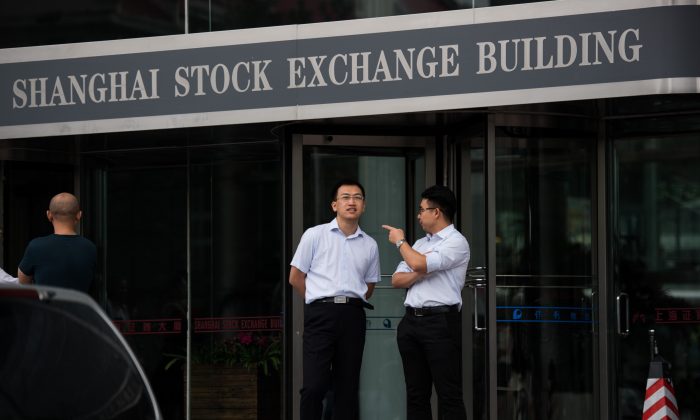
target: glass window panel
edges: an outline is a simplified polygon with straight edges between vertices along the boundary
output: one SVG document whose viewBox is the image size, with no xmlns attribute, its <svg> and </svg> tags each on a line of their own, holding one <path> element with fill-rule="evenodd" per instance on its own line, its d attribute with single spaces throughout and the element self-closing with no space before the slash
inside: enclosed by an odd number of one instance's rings
<svg viewBox="0 0 700 420">
<path fill-rule="evenodd" d="M 0 0 L 0 8 L 3 12 L 3 17 L 0 21 L 0 48 L 20 47 L 181 34 L 185 32 L 185 7 L 188 7 L 189 33 L 345 20 L 507 5 L 531 2 L 535 0 L 456 0 L 449 2 L 426 0 L 302 0 L 295 1 L 281 0 L 190 0 L 186 2 L 171 0 L 115 0 L 55 2 Z"/>
<path fill-rule="evenodd" d="M 12 0 L 0 0 L 0 8 L 3 12 L 0 21 L 0 48 L 4 48 L 108 40 L 178 34 L 184 32 L 184 9 L 181 2 L 174 0 L 75 0 L 68 2 L 56 2 L 33 0 L 19 2 Z"/>
<path fill-rule="evenodd" d="M 243 125 L 230 127 L 109 134 L 84 137 L 84 195 L 91 210 L 90 231 L 104 253 L 103 274 L 106 289 L 100 293 L 111 315 L 143 364 L 166 418 L 185 419 L 185 375 L 188 285 L 192 301 L 192 374 L 190 383 L 193 418 L 222 414 L 212 410 L 211 396 L 225 393 L 227 405 L 240 394 L 252 417 L 281 418 L 282 292 L 285 283 L 282 269 L 283 229 L 281 150 L 268 125 Z M 238 399 L 227 409 L 229 413 L 242 409 Z M 213 383 L 220 388 L 204 388 Z"/>
<path fill-rule="evenodd" d="M 653 95 L 649 96 L 641 96 L 612 98 L 607 100 L 608 104 L 609 114 L 615 116 L 626 116 L 644 114 L 649 117 L 641 119 L 620 120 L 609 126 L 609 128 L 629 134 L 629 131 L 621 130 L 624 127 L 630 127 L 626 122 L 642 123 L 648 120 L 661 122 L 668 124 L 678 120 L 678 116 L 671 118 L 664 118 L 660 116 L 650 118 L 648 115 L 652 110 L 656 113 L 680 112 L 695 111 L 700 107 L 700 95 L 684 95 L 683 100 L 678 100 L 678 95 Z M 656 130 L 650 130 L 646 133 L 652 132 L 656 132 Z"/>
<path fill-rule="evenodd" d="M 592 148 L 590 142 L 564 137 L 546 137 L 534 129 L 517 129 L 500 129 L 497 136 L 496 163 L 497 167 L 496 182 L 497 209 L 496 222 L 496 244 L 499 274 L 540 275 L 591 275 L 591 170 Z"/>
<path fill-rule="evenodd" d="M 281 168 L 279 143 L 275 141 L 260 141 L 251 143 L 195 148 L 190 153 L 190 207 L 192 275 L 191 289 L 193 326 L 192 343 L 192 374 L 190 387 L 192 396 L 192 418 L 211 416 L 225 418 L 235 413 L 261 419 L 281 418 L 282 307 L 284 282 L 281 267 L 283 244 L 283 213 Z M 216 397 L 224 391 L 226 398 Z"/>
<path fill-rule="evenodd" d="M 152 384 L 164 416 L 175 419 L 184 418 L 184 377 L 179 365 L 172 366 L 169 362 L 185 355 L 186 341 L 187 286 L 187 172 L 185 151 L 151 151 L 141 150 L 111 155 L 88 155 L 85 159 L 87 189 L 84 193 L 91 209 L 90 220 L 92 237 L 103 252 L 101 266 L 104 289 L 97 291 L 106 306 L 108 315 L 112 318 L 135 352 Z"/>
</svg>

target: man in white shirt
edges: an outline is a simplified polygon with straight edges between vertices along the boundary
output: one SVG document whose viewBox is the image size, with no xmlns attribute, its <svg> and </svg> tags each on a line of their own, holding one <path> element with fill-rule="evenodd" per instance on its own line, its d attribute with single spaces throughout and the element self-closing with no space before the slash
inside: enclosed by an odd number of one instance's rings
<svg viewBox="0 0 700 420">
<path fill-rule="evenodd" d="M 462 394 L 461 357 L 462 350 L 461 291 L 464 285 L 470 252 L 467 240 L 452 224 L 457 202 L 453 192 L 443 186 L 433 186 L 423 191 L 417 217 L 426 236 L 416 241 L 413 247 L 406 243 L 403 230 L 384 224 L 390 242 L 396 245 L 403 259 L 392 276 L 393 287 L 408 289 L 405 301 L 406 313 L 397 328 L 397 341 L 403 364 L 407 396 L 407 420 L 432 420 L 432 413 L 430 401 L 433 384 L 437 392 L 441 420 L 467 420 Z"/>
<path fill-rule="evenodd" d="M 365 209 L 365 198 L 364 189 L 357 181 L 343 179 L 332 191 L 331 206 L 337 217 L 329 223 L 318 225 L 307 230 L 302 237 L 291 264 L 289 283 L 305 299 L 303 345 L 303 385 L 301 391 L 300 418 L 304 420 L 321 420 L 323 398 L 329 389 L 334 390 L 334 404 L 333 411 L 335 420 L 359 420 L 359 377 L 365 340 L 366 320 L 364 308 L 371 308 L 368 301 L 380 276 L 377 242 L 359 228 L 359 220 Z"/>
</svg>

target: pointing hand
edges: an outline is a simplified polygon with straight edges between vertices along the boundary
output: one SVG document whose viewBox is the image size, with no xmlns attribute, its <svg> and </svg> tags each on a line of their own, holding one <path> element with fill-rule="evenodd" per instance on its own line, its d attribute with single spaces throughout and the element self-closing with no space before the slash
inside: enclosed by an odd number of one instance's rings
<svg viewBox="0 0 700 420">
<path fill-rule="evenodd" d="M 405 238 L 405 234 L 403 230 L 394 227 L 389 225 L 382 225 L 382 228 L 386 229 L 388 232 L 388 240 L 393 244 L 394 244 L 400 240 Z"/>
</svg>

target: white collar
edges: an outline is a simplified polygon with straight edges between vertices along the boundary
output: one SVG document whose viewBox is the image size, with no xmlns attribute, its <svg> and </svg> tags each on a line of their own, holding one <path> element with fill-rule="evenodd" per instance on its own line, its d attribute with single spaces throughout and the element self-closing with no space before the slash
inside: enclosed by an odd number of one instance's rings
<svg viewBox="0 0 700 420">
<path fill-rule="evenodd" d="M 450 224 L 438 232 L 434 234 L 426 233 L 426 237 L 427 237 L 429 241 L 433 239 L 434 236 L 438 239 L 443 239 L 448 237 L 452 232 L 456 230 L 453 224 Z"/>
<path fill-rule="evenodd" d="M 338 223 L 337 218 L 334 218 L 329 224 L 329 229 L 330 231 L 337 230 L 344 234 L 340 229 Z M 349 238 L 353 238 L 359 236 L 364 236 L 364 233 L 358 224 L 356 231 L 352 234 L 346 237 Z"/>
</svg>

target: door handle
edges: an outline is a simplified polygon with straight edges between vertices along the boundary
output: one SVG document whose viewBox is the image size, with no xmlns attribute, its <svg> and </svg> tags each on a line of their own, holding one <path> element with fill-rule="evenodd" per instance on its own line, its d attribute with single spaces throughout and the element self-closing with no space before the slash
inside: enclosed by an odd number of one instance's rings
<svg viewBox="0 0 700 420">
<path fill-rule="evenodd" d="M 474 314 L 473 327 L 475 331 L 487 331 L 487 326 L 479 327 L 478 310 L 478 290 L 481 288 L 486 288 L 486 280 L 485 267 L 476 267 L 468 270 L 467 276 L 469 279 L 466 283 L 467 286 L 473 289 L 474 303 Z"/>
<path fill-rule="evenodd" d="M 629 297 L 627 293 L 621 292 L 616 298 L 617 322 L 617 330 L 618 334 L 624 337 L 628 336 L 630 332 L 629 313 Z M 624 306 L 624 318 L 623 315 L 623 304 Z M 623 318 L 624 320 L 624 327 L 623 324 Z"/>
<path fill-rule="evenodd" d="M 482 327 L 479 326 L 478 317 L 478 311 L 477 307 L 478 297 L 478 289 L 481 288 L 485 288 L 486 286 L 485 282 L 483 283 L 479 283 L 475 284 L 473 288 L 474 290 L 474 330 L 477 331 L 486 331 L 487 327 L 486 326 Z"/>
</svg>

